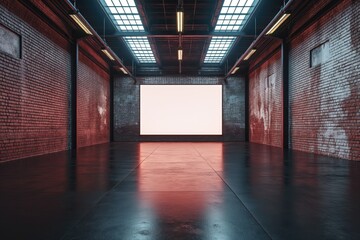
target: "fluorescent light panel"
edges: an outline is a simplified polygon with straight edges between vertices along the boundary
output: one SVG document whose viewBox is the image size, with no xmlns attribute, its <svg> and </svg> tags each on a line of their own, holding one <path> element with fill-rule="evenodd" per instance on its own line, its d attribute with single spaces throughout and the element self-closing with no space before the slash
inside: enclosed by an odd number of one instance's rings
<svg viewBox="0 0 360 240">
<path fill-rule="evenodd" d="M 120 70 L 126 75 L 129 73 L 122 67 L 120 67 Z"/>
<path fill-rule="evenodd" d="M 245 23 L 248 17 L 252 12 L 259 0 L 225 0 L 222 7 L 214 32 L 220 33 L 237 32 L 241 30 Z M 203 63 L 216 64 L 221 64 L 225 57 L 228 53 L 236 39 L 233 35 L 232 37 L 212 37 L 206 56 Z"/>
<path fill-rule="evenodd" d="M 291 14 L 285 14 L 287 13 L 283 14 L 279 20 L 274 24 L 266 34 L 267 35 L 273 34 L 287 19 L 288 18 L 289 18 Z"/>
<path fill-rule="evenodd" d="M 231 73 L 232 75 L 236 73 L 239 69 L 239 67 L 235 67 L 233 71 Z"/>
<path fill-rule="evenodd" d="M 117 27 L 120 32 L 127 33 L 145 33 L 144 27 L 136 5 L 134 0 L 99 0 L 103 6 L 113 22 Z M 145 37 L 132 37 L 124 37 L 125 42 L 139 63 L 156 63 L 154 55 L 150 46 L 149 40 Z"/>
<path fill-rule="evenodd" d="M 179 32 L 183 32 L 184 20 L 184 14 L 183 10 L 177 10 L 177 31 Z"/>
<path fill-rule="evenodd" d="M 89 28 L 84 24 L 82 20 L 80 20 L 77 14 L 70 14 L 70 16 L 77 24 L 86 34 L 93 35 Z"/>
<path fill-rule="evenodd" d="M 183 50 L 182 49 L 178 49 L 178 60 L 181 61 L 183 60 Z"/>
<path fill-rule="evenodd" d="M 107 49 L 102 49 L 102 51 L 110 60 L 114 61 L 115 60 L 113 56 L 109 53 Z"/>
<path fill-rule="evenodd" d="M 251 49 L 249 53 L 245 56 L 244 60 L 248 60 L 256 51 L 256 49 Z"/>
</svg>

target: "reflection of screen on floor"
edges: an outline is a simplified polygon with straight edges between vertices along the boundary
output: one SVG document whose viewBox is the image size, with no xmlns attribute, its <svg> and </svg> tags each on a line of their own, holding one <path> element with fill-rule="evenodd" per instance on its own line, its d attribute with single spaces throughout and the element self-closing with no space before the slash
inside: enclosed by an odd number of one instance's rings
<svg viewBox="0 0 360 240">
<path fill-rule="evenodd" d="M 222 85 L 140 85 L 140 134 L 143 135 L 222 135 Z"/>
</svg>

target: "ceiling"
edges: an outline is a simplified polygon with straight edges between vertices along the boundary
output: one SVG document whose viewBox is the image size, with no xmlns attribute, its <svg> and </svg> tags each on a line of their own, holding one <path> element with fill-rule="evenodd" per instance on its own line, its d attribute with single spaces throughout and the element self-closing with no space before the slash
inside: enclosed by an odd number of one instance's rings
<svg viewBox="0 0 360 240">
<path fill-rule="evenodd" d="M 179 63 L 177 59 L 177 52 L 179 45 L 179 38 L 176 28 L 176 11 L 178 4 L 178 0 L 135 0 L 140 15 L 152 49 L 156 59 L 157 64 L 139 64 L 135 59 L 123 39 L 124 34 L 120 33 L 110 19 L 108 15 L 103 9 L 99 0 L 76 0 L 76 6 L 80 12 L 98 33 L 100 36 L 105 37 L 107 43 L 123 62 L 136 75 L 179 74 Z M 234 45 L 223 61 L 219 64 L 203 64 L 205 55 L 210 43 L 220 10 L 223 4 L 223 0 L 183 0 L 184 14 L 184 32 L 182 38 L 182 46 L 184 54 L 181 68 L 182 74 L 211 75 L 223 75 L 233 66 L 236 61 L 246 50 L 258 35 L 268 24 L 279 11 L 284 4 L 284 0 L 271 0 L 273 1 L 260 0 L 254 11 L 246 21 L 244 26 L 240 31 L 235 34 L 237 38 Z"/>
</svg>

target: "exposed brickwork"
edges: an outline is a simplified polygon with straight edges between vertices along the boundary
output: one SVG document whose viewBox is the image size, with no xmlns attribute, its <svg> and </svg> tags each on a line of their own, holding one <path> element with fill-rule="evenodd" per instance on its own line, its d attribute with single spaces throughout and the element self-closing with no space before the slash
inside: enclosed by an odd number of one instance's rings
<svg viewBox="0 0 360 240">
<path fill-rule="evenodd" d="M 242 77 L 231 77 L 227 79 L 226 84 L 223 84 L 223 141 L 245 141 L 245 79 Z"/>
<path fill-rule="evenodd" d="M 283 147 L 283 124 L 282 83 L 282 74 L 281 51 L 278 50 L 265 62 L 258 67 L 249 74 L 249 93 L 250 141 L 252 142 L 270 145 L 279 147 Z"/>
<path fill-rule="evenodd" d="M 291 144 L 293 149 L 317 153 L 354 160 L 360 160 L 360 56 L 360 1 L 343 0 L 332 10 L 292 40 L 290 56 L 290 87 L 291 129 Z M 326 41 L 330 42 L 330 60 L 322 65 L 310 68 L 310 50 Z"/>
<path fill-rule="evenodd" d="M 77 146 L 82 147 L 102 143 L 109 142 L 110 138 L 109 134 L 110 118 L 110 98 L 110 77 L 108 73 L 97 64 L 86 56 L 81 50 L 79 56 L 78 80 L 77 91 Z"/>
<path fill-rule="evenodd" d="M 18 1 L 2 1 L 0 8 L 0 24 L 20 35 L 22 39 L 22 59 L 17 59 L 0 52 L 0 161 L 4 161 L 65 150 L 69 148 L 71 139 L 70 132 L 70 85 L 72 77 L 71 54 L 71 44 L 67 36 L 70 32 L 67 25 L 45 5 L 38 1 L 32 1 L 53 23 L 45 21 Z M 110 113 L 109 96 L 110 77 L 108 71 L 108 65 L 101 53 L 97 52 L 90 46 L 83 43 L 80 46 L 78 73 L 78 90 L 77 95 L 78 103 L 78 122 L 77 126 L 78 132 L 78 147 L 86 146 L 109 141 L 109 117 Z"/>
<path fill-rule="evenodd" d="M 138 84 L 134 84 L 134 80 L 129 77 L 116 77 L 114 80 L 114 141 L 139 141 L 140 125 L 140 87 Z"/>
<path fill-rule="evenodd" d="M 360 160 L 360 0 L 348 0 L 338 1 L 338 6 L 308 26 L 308 22 L 320 9 L 335 1 L 319 0 L 298 21 L 291 23 L 290 62 L 290 107 L 291 147 L 295 149 L 355 160 Z M 22 59 L 17 59 L 0 52 L 0 161 L 4 161 L 64 150 L 68 148 L 70 139 L 69 132 L 70 115 L 69 110 L 69 90 L 71 75 L 70 42 L 65 36 L 70 37 L 72 32 L 64 19 L 50 11 L 49 6 L 40 1 L 28 0 L 38 6 L 57 27 L 62 28 L 61 35 L 51 27 L 49 22 L 42 20 L 18 1 L 2 0 L 0 7 L 0 24 L 22 36 L 23 44 Z M 103 57 L 88 46 L 81 46 L 78 74 L 78 147 L 85 146 L 109 141 L 109 74 Z M 282 147 L 282 99 L 281 52 L 277 51 L 266 61 L 262 62 L 270 53 L 263 53 L 250 64 L 250 107 L 250 141 Z M 115 127 L 123 128 L 129 133 L 126 140 L 136 140 L 138 127 L 138 98 L 139 85 L 134 85 L 132 79 L 117 79 L 115 83 L 115 107 L 128 107 L 115 112 Z M 224 90 L 224 127 L 228 122 L 231 133 L 240 130 L 241 139 L 244 125 L 243 86 L 240 79 L 230 79 Z M 142 80 L 139 84 L 221 84 L 218 78 L 178 77 L 156 77 Z M 310 68 L 310 50 L 326 41 L 330 42 L 330 59 L 322 65 Z M 124 113 L 128 113 L 124 127 L 117 122 L 119 115 L 122 119 Z M 118 139 L 123 139 L 119 131 Z"/>
<path fill-rule="evenodd" d="M 71 78 L 70 53 L 70 43 L 17 1 L 3 1 L 4 6 L 8 6 L 10 10 L 0 5 L 0 24 L 14 31 L 22 36 L 22 59 L 16 59 L 0 52 L 0 161 L 4 161 L 64 150 L 68 148 L 69 138 L 68 134 L 69 122 L 68 102 L 69 86 Z M 28 19 L 29 23 L 25 23 L 22 19 Z M 12 11 L 16 12 L 17 16 L 13 15 Z M 42 28 L 42 32 L 37 31 Z"/>
</svg>

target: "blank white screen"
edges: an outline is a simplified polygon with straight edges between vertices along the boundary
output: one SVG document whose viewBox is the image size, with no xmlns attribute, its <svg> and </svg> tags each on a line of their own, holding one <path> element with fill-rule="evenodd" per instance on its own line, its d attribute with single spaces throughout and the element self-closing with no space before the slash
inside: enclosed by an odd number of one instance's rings
<svg viewBox="0 0 360 240">
<path fill-rule="evenodd" d="M 140 135 L 222 135 L 222 85 L 140 85 Z"/>
</svg>

